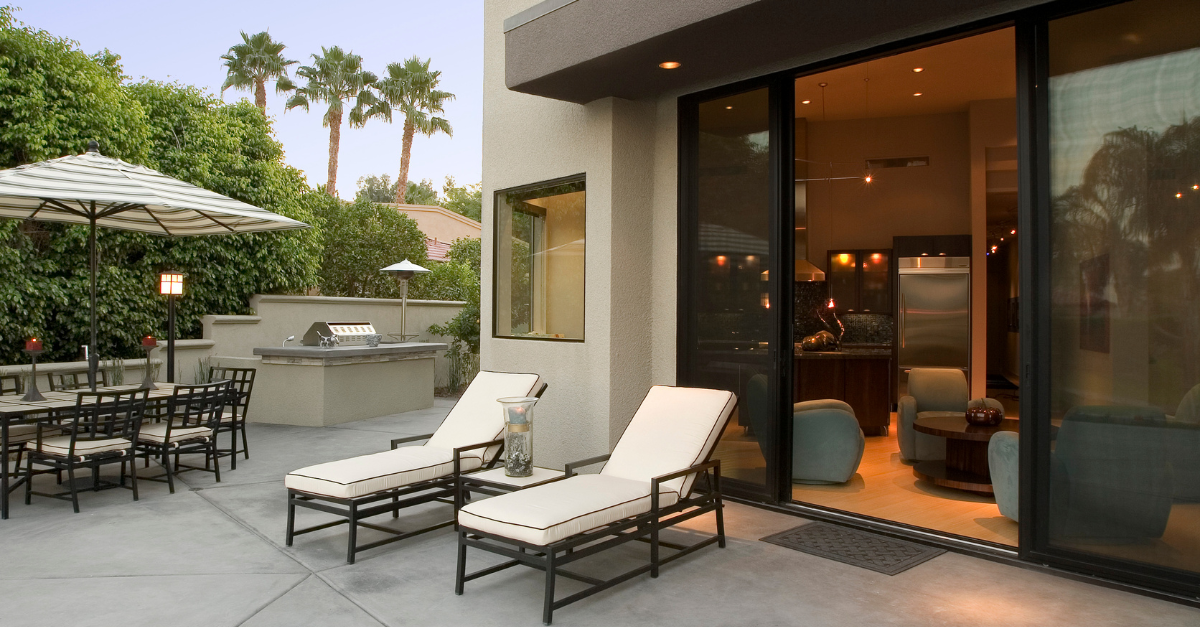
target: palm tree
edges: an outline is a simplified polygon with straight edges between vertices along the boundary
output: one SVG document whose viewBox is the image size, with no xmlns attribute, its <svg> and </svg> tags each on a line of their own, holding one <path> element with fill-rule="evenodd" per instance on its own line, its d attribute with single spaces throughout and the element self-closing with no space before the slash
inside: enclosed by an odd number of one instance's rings
<svg viewBox="0 0 1200 627">
<path fill-rule="evenodd" d="M 438 132 L 453 136 L 450 122 L 437 114 L 444 114 L 444 103 L 455 98 L 454 94 L 437 89 L 440 79 L 440 71 L 430 71 L 430 59 L 422 61 L 415 56 L 401 63 L 392 63 L 387 66 L 386 77 L 373 84 L 381 100 L 366 112 L 366 117 L 380 117 L 391 123 L 393 109 L 400 111 L 404 117 L 401 163 L 395 203 L 404 204 L 406 196 L 412 143 L 416 131 L 428 137 Z"/>
<path fill-rule="evenodd" d="M 221 57 L 227 69 L 227 77 L 221 88 L 222 93 L 229 88 L 245 89 L 253 91 L 256 105 L 265 113 L 266 105 L 266 97 L 265 84 L 268 80 L 277 79 L 276 88 L 278 93 L 284 92 L 279 79 L 288 79 L 287 67 L 299 62 L 287 59 L 281 54 L 286 46 L 279 42 L 273 41 L 266 30 L 249 37 L 243 30 L 240 35 L 244 42 L 230 47 L 229 52 Z"/>
<path fill-rule="evenodd" d="M 284 78 L 279 81 L 280 89 L 296 90 L 286 103 L 287 110 L 299 107 L 308 112 L 310 103 L 325 102 L 329 105 L 322 119 L 323 126 L 330 128 L 328 171 L 326 194 L 336 197 L 336 184 L 341 127 L 344 113 L 344 103 L 354 97 L 355 103 L 349 114 L 350 127 L 361 127 L 365 122 L 364 109 L 377 105 L 378 101 L 369 88 L 378 79 L 374 73 L 363 70 L 361 57 L 334 46 L 329 49 L 322 47 L 322 55 L 314 54 L 312 66 L 302 66 L 296 70 L 297 76 L 306 80 L 306 85 L 297 88 L 290 80 Z"/>
</svg>

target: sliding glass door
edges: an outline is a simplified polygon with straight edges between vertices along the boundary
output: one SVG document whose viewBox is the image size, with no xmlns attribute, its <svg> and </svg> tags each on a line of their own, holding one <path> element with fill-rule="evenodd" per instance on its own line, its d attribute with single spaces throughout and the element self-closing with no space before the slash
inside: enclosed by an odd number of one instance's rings
<svg viewBox="0 0 1200 627">
<path fill-rule="evenodd" d="M 772 89 L 764 87 L 704 100 L 681 101 L 681 146 L 685 164 L 681 179 L 680 247 L 679 384 L 725 389 L 738 394 L 739 406 L 714 455 L 722 461 L 722 473 L 733 492 L 773 501 L 778 489 L 778 421 L 780 402 L 780 337 L 779 235 L 777 134 L 773 132 Z"/>
<path fill-rule="evenodd" d="M 1048 371 L 1044 374 L 1046 427 L 1037 453 L 1041 462 L 1038 550 L 1115 571 L 1134 571 L 1158 586 L 1195 592 L 1200 573 L 1200 29 L 1200 5 L 1162 0 L 1139 0 L 1049 21 L 1044 34 L 1048 155 L 1046 207 L 1048 222 L 1043 274 L 1048 280 Z"/>
</svg>

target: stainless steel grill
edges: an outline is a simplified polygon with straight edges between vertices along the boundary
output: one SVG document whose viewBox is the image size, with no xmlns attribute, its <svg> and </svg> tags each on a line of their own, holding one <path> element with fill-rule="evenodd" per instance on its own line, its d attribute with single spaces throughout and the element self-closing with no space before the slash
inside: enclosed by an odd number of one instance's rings
<svg viewBox="0 0 1200 627">
<path fill-rule="evenodd" d="M 375 329 L 370 322 L 315 322 L 304 335 L 301 344 L 308 346 L 322 346 L 324 340 L 324 345 L 341 345 L 351 343 L 366 343 L 369 336 L 377 335 Z"/>
</svg>

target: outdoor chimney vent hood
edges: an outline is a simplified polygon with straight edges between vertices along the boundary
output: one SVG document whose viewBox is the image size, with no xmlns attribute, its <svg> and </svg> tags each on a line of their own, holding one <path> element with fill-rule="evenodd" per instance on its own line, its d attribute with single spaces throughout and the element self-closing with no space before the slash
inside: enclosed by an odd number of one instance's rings
<svg viewBox="0 0 1200 627">
<path fill-rule="evenodd" d="M 825 273 L 819 268 L 804 258 L 795 262 L 795 273 L 794 280 L 798 282 L 812 282 L 825 280 Z"/>
</svg>

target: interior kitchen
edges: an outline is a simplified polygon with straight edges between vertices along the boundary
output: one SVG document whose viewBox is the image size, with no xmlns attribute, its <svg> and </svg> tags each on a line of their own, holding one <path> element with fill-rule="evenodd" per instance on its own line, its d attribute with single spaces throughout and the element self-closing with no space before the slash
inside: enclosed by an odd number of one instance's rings
<svg viewBox="0 0 1200 627">
<path fill-rule="evenodd" d="M 934 425 L 930 410 L 966 411 L 968 403 L 995 408 L 1004 423 L 984 430 L 1016 429 L 1020 380 L 1017 373 L 1016 162 L 1015 66 L 1012 30 L 1006 29 L 796 79 L 795 157 L 794 398 L 792 496 L 797 501 L 1009 545 L 1017 543 L 1017 524 L 999 511 L 987 463 L 987 438 L 956 414 Z"/>
</svg>

